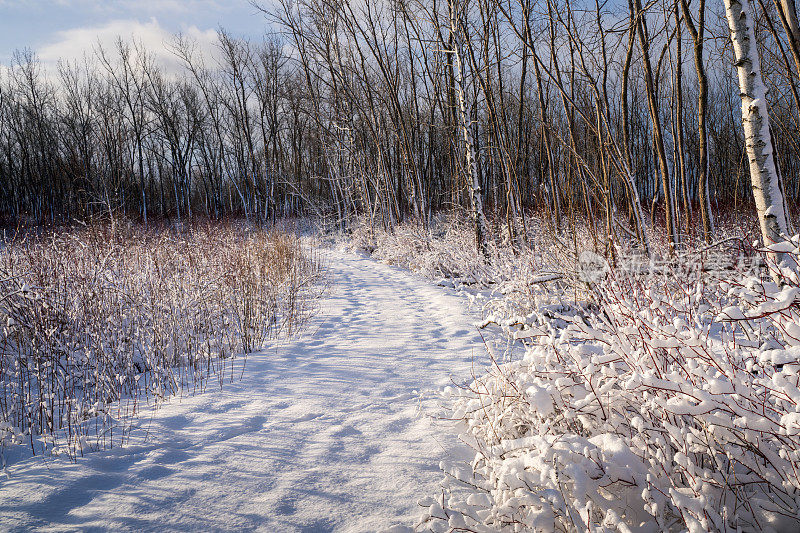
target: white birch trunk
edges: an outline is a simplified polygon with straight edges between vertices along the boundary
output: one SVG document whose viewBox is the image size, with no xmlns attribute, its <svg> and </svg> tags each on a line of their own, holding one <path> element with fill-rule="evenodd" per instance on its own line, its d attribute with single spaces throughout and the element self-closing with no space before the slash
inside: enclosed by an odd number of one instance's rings
<svg viewBox="0 0 800 533">
<path fill-rule="evenodd" d="M 766 96 L 767 90 L 763 82 L 753 26 L 754 19 L 750 0 L 724 0 L 735 57 L 735 65 L 737 69 L 742 103 L 742 119 L 752 187 L 764 244 L 768 245 L 785 240 L 788 235 L 788 225 L 785 205 L 773 154 Z"/>
<path fill-rule="evenodd" d="M 458 110 L 465 148 L 466 156 L 466 169 L 470 193 L 472 216 L 478 247 L 483 255 L 488 255 L 486 241 L 488 224 L 484 214 L 482 191 L 476 165 L 476 157 L 473 140 L 470 130 L 470 121 L 467 113 L 461 60 L 459 47 L 453 39 L 454 44 L 451 51 L 454 58 L 454 80 L 457 98 Z M 456 6 L 454 0 L 450 0 L 450 30 L 455 38 L 459 29 L 456 22 Z"/>
</svg>

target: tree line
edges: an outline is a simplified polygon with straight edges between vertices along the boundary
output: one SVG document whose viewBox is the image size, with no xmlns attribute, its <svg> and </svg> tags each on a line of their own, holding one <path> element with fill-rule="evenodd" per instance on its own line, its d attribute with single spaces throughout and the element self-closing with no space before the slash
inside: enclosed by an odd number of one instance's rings
<svg viewBox="0 0 800 533">
<path fill-rule="evenodd" d="M 800 32 L 794 0 L 651 0 L 362 0 L 282 0 L 262 10 L 273 33 L 259 41 L 238 38 L 220 29 L 215 57 L 200 55 L 190 41 L 178 35 L 168 46 L 182 64 L 180 72 L 167 71 L 144 46 L 119 40 L 111 50 L 98 47 L 82 62 L 60 63 L 56 72 L 45 72 L 33 52 L 17 52 L 0 80 L 0 209 L 6 218 L 56 222 L 117 209 L 140 219 L 242 216 L 259 221 L 290 214 L 331 215 L 343 227 L 357 215 L 388 228 L 410 217 L 426 221 L 439 210 L 461 209 L 470 214 L 480 244 L 494 225 L 512 241 L 524 244 L 528 216 L 541 211 L 556 232 L 582 219 L 608 247 L 616 238 L 629 237 L 647 250 L 647 225 L 661 226 L 673 247 L 686 239 L 713 240 L 715 215 L 753 204 L 754 169 L 770 168 L 754 202 L 763 214 L 769 207 L 758 194 L 779 190 L 781 213 L 788 213 L 800 195 Z M 790 230 L 788 215 L 773 235 Z"/>
</svg>

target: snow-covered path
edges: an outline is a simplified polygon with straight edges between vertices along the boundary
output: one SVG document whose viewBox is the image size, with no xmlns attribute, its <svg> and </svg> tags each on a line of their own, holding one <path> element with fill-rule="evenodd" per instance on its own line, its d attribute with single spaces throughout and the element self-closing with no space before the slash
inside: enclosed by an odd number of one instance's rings
<svg viewBox="0 0 800 533">
<path fill-rule="evenodd" d="M 30 458 L 10 466 L 11 479 L 0 480 L 0 530 L 29 529 L 69 530 L 93 528 L 108 530 L 148 530 L 377 531 L 396 523 L 410 524 L 418 512 L 417 499 L 436 494 L 441 475 L 437 465 L 446 454 L 441 443 L 453 446 L 456 437 L 417 415 L 419 400 L 414 391 L 445 386 L 452 376 L 461 381 L 471 376 L 473 355 L 481 361 L 481 340 L 473 324 L 478 318 L 466 311 L 464 299 L 406 272 L 355 255 L 326 251 L 331 290 L 303 335 L 272 350 L 249 356 L 243 379 L 199 395 L 169 402 L 145 422 L 151 436 L 146 442 L 91 454 L 78 460 Z"/>
</svg>

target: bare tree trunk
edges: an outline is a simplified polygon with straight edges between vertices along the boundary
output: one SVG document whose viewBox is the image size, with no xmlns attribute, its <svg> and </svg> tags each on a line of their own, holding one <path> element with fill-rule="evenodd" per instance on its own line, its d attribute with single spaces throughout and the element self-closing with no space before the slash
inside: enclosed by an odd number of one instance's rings
<svg viewBox="0 0 800 533">
<path fill-rule="evenodd" d="M 713 213 L 711 208 L 708 181 L 709 177 L 708 148 L 708 136 L 706 119 L 708 103 L 708 81 L 703 60 L 704 37 L 705 27 L 705 0 L 699 0 L 697 25 L 692 21 L 687 0 L 680 0 L 684 15 L 684 19 L 692 37 L 694 45 L 693 49 L 696 74 L 698 79 L 698 134 L 699 156 L 698 192 L 703 235 L 706 242 L 710 243 L 713 239 L 714 227 Z"/>
<path fill-rule="evenodd" d="M 454 81 L 458 111 L 464 144 L 465 151 L 466 171 L 470 188 L 471 217 L 472 216 L 477 244 L 483 256 L 489 255 L 486 241 L 488 230 L 488 225 L 484 214 L 482 188 L 476 164 L 476 154 L 470 127 L 470 122 L 467 112 L 465 98 L 465 90 L 463 78 L 463 67 L 458 43 L 456 41 L 458 37 L 457 8 L 456 0 L 448 0 L 451 33 L 455 42 L 449 52 L 453 54 Z"/>
<path fill-rule="evenodd" d="M 789 41 L 798 74 L 800 76 L 800 26 L 798 23 L 798 19 L 795 0 L 775 0 L 776 6 Z"/>
<path fill-rule="evenodd" d="M 622 117 L 622 157 L 625 165 L 623 180 L 628 194 L 631 213 L 632 222 L 635 227 L 638 238 L 642 245 L 647 256 L 650 257 L 650 247 L 645 225 L 645 221 L 642 211 L 631 152 L 629 99 L 628 92 L 630 81 L 630 70 L 636 38 L 636 27 L 633 9 L 630 9 L 630 25 L 628 46 L 622 72 L 621 107 Z"/>
<path fill-rule="evenodd" d="M 682 42 L 682 20 L 678 0 L 674 0 L 674 14 L 676 25 L 676 53 L 675 76 L 675 142 L 677 154 L 678 175 L 680 182 L 680 191 L 684 215 L 683 226 L 688 234 L 691 230 L 691 204 L 689 198 L 689 189 L 687 181 L 684 144 L 683 111 L 683 74 L 682 63 L 683 59 Z"/>
<path fill-rule="evenodd" d="M 636 14 L 637 19 L 636 25 L 643 57 L 643 62 L 645 78 L 645 85 L 653 129 L 653 137 L 656 154 L 658 160 L 665 203 L 665 211 L 667 235 L 671 250 L 674 250 L 678 240 L 675 224 L 675 208 L 674 199 L 664 145 L 661 124 L 649 50 L 650 42 L 646 31 L 645 18 L 646 14 L 642 8 L 641 0 L 635 0 Z"/>
</svg>

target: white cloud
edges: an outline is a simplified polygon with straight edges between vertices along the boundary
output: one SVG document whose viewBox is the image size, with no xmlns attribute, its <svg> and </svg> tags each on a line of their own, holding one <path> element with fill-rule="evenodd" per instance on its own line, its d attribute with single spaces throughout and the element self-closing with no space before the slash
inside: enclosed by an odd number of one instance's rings
<svg viewBox="0 0 800 533">
<path fill-rule="evenodd" d="M 140 41 L 147 51 L 153 54 L 156 60 L 170 72 L 175 72 L 181 69 L 181 63 L 169 49 L 169 45 L 175 41 L 174 34 L 162 27 L 156 18 L 151 18 L 147 23 L 134 19 L 117 19 L 100 25 L 75 28 L 57 32 L 53 41 L 36 49 L 37 54 L 46 68 L 51 68 L 60 60 L 81 60 L 85 56 L 91 56 L 100 45 L 108 52 L 114 52 L 117 39 L 121 38 L 126 42 Z M 195 26 L 187 26 L 181 33 L 197 44 L 197 52 L 207 57 L 215 55 L 218 38 L 216 30 L 212 29 L 203 30 Z"/>
</svg>

